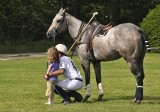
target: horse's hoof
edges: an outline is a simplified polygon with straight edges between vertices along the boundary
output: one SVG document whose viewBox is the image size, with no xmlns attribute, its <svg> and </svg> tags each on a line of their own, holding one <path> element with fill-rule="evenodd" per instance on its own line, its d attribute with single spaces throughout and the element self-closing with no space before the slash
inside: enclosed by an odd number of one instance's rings
<svg viewBox="0 0 160 112">
<path fill-rule="evenodd" d="M 87 102 L 89 97 L 91 96 L 85 96 L 85 99 L 84 97 L 83 102 Z"/>
<path fill-rule="evenodd" d="M 133 101 L 132 99 L 132 103 L 136 104 L 140 104 L 141 100 L 137 100 L 135 97 Z"/>
<path fill-rule="evenodd" d="M 97 100 L 99 101 L 102 101 L 103 94 L 101 96 L 100 94 Z"/>
<path fill-rule="evenodd" d="M 140 104 L 141 102 L 141 100 L 137 100 L 135 104 Z"/>
<path fill-rule="evenodd" d="M 136 102 L 136 98 L 135 98 L 130 102 L 135 103 Z"/>
</svg>

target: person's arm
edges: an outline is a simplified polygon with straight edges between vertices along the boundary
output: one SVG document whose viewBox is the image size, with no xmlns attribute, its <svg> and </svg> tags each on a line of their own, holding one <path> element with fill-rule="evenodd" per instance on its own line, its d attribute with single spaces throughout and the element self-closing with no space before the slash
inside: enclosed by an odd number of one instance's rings
<svg viewBox="0 0 160 112">
<path fill-rule="evenodd" d="M 46 75 L 47 73 L 48 75 L 51 68 L 51 65 L 49 65 L 47 71 Z"/>
<path fill-rule="evenodd" d="M 51 63 L 50 65 L 49 63 L 48 68 L 46 72 L 46 74 L 44 74 L 44 78 L 48 81 L 49 77 L 49 75 L 48 75 L 51 69 Z"/>
<path fill-rule="evenodd" d="M 63 74 L 65 70 L 62 68 L 61 68 L 57 70 L 48 74 L 50 76 L 57 76 Z"/>
</svg>

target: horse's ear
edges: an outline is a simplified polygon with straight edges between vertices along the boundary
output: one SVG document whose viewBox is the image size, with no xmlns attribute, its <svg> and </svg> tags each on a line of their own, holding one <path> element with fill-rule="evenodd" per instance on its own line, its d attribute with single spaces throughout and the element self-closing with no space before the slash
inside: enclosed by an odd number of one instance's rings
<svg viewBox="0 0 160 112">
<path fill-rule="evenodd" d="M 63 12 L 63 8 L 62 7 L 59 11 L 59 14 L 62 10 Z"/>
<path fill-rule="evenodd" d="M 65 9 L 62 9 L 64 10 L 60 12 L 60 16 L 61 14 L 63 16 L 65 13 Z"/>
</svg>

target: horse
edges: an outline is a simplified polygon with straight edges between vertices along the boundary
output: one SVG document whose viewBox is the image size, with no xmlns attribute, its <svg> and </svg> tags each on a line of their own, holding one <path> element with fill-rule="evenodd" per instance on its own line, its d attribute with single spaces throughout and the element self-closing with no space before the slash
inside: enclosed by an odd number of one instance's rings
<svg viewBox="0 0 160 112">
<path fill-rule="evenodd" d="M 97 25 L 93 31 L 93 29 L 90 23 L 84 32 L 81 36 L 76 45 L 76 49 L 77 53 L 80 58 L 81 65 L 85 73 L 86 93 L 84 98 L 83 101 L 88 101 L 88 99 L 91 95 L 90 82 L 90 63 L 92 63 L 95 72 L 97 85 L 98 87 L 99 92 L 99 96 L 97 100 L 102 100 L 102 98 L 104 94 L 102 86 L 101 77 L 101 61 L 111 61 L 116 60 L 120 58 L 123 58 L 127 63 L 131 72 L 134 76 L 136 80 L 136 87 L 134 99 L 132 101 L 133 103 L 140 104 L 140 103 L 143 99 L 143 87 L 144 73 L 143 62 L 145 55 L 146 50 L 145 39 L 147 36 L 144 31 L 137 26 L 131 23 L 123 23 L 116 26 L 112 27 L 104 34 L 99 34 L 99 30 L 98 33 L 93 33 L 97 27 Z M 82 30 L 86 25 L 86 23 L 80 20 L 69 14 L 64 10 L 66 9 L 61 8 L 54 18 L 46 34 L 48 38 L 51 37 L 55 37 L 58 33 L 62 33 L 68 29 L 70 35 L 75 41 Z M 92 34 L 92 36 L 91 37 L 88 35 Z"/>
</svg>

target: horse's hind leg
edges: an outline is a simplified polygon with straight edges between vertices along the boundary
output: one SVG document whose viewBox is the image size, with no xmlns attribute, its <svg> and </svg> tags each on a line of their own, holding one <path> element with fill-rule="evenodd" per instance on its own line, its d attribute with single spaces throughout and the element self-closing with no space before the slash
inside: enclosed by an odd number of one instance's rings
<svg viewBox="0 0 160 112">
<path fill-rule="evenodd" d="M 93 65 L 95 72 L 97 84 L 99 91 L 99 96 L 97 100 L 100 100 L 98 101 L 102 100 L 103 94 L 104 94 L 101 82 L 101 67 L 100 62 L 95 61 L 91 63 L 93 63 Z"/>
<path fill-rule="evenodd" d="M 141 76 L 137 75 L 136 80 L 137 80 L 137 84 L 135 96 L 134 103 L 140 103 L 140 102 L 143 98 L 143 84 L 144 74 L 143 63 L 143 59 L 139 59 L 137 64 L 140 71 L 140 75 Z"/>
<path fill-rule="evenodd" d="M 133 103 L 139 104 L 143 98 L 143 82 L 144 76 L 143 63 L 143 59 L 138 59 L 140 60 L 133 60 L 127 61 L 131 71 L 134 75 L 136 79 L 137 83 L 136 88 L 135 97 L 133 101 Z"/>
</svg>

